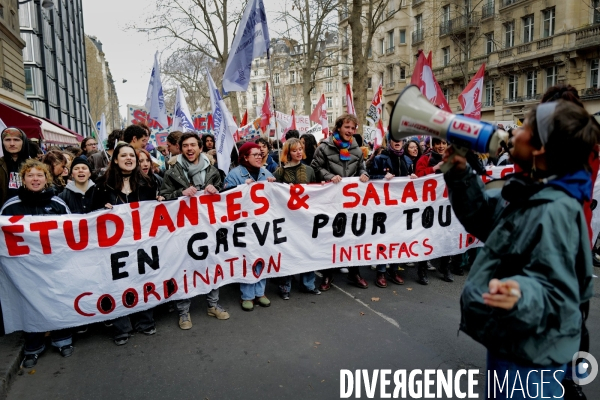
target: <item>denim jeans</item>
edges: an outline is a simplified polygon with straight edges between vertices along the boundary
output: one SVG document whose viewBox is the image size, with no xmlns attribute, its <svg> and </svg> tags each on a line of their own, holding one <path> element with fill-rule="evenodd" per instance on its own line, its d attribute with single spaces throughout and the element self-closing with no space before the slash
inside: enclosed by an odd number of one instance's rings
<svg viewBox="0 0 600 400">
<path fill-rule="evenodd" d="M 244 283 L 240 283 L 240 287 L 242 300 L 254 300 L 255 298 L 264 296 L 265 289 L 266 285 L 266 279 L 263 278 L 259 281 L 255 283 L 249 284 Z M 262 263 L 256 263 L 258 264 L 254 268 L 255 275 L 259 275 L 265 265 Z"/>
<path fill-rule="evenodd" d="M 175 301 L 176 307 L 179 313 L 179 315 L 183 315 L 189 313 L 192 298 L 180 300 Z M 208 307 L 215 307 L 219 300 L 219 288 L 210 291 L 207 295 L 207 301 Z"/>
<path fill-rule="evenodd" d="M 560 383 L 565 376 L 565 372 L 567 368 L 566 364 L 559 366 L 524 366 L 517 363 L 496 357 L 488 351 L 487 356 L 487 370 L 489 375 L 486 375 L 486 399 L 518 399 L 543 398 L 562 399 L 563 389 Z M 499 384 L 495 384 L 494 375 L 494 371 L 496 375 Z M 506 375 L 508 375 L 507 383 L 503 381 Z M 487 387 L 490 383 L 492 387 Z"/>
<path fill-rule="evenodd" d="M 114 338 L 117 339 L 124 338 L 128 338 L 133 330 L 131 319 L 132 318 L 136 321 L 134 326 L 136 331 L 141 332 L 154 327 L 155 323 L 153 317 L 153 309 L 149 309 L 147 310 L 138 312 L 132 315 L 120 317 L 114 320 L 113 321 Z"/>
<path fill-rule="evenodd" d="M 390 273 L 398 272 L 398 267 L 401 265 L 398 263 L 391 263 L 393 264 L 389 264 Z M 385 273 L 387 264 L 381 264 L 377 265 L 376 269 L 378 273 Z"/>
<path fill-rule="evenodd" d="M 315 289 L 315 280 L 316 276 L 314 271 L 310 271 L 312 272 L 301 273 L 300 276 L 302 284 L 306 290 L 311 290 Z M 291 290 L 291 284 L 293 276 L 292 275 L 281 278 L 279 286 L 280 293 L 289 293 Z"/>
<path fill-rule="evenodd" d="M 41 354 L 45 349 L 45 332 L 40 332 L 36 333 L 24 332 L 25 340 L 25 345 L 24 354 Z M 72 344 L 72 334 L 71 329 L 61 329 L 63 330 L 52 331 L 51 334 L 52 346 L 59 348 L 65 346 Z"/>
</svg>

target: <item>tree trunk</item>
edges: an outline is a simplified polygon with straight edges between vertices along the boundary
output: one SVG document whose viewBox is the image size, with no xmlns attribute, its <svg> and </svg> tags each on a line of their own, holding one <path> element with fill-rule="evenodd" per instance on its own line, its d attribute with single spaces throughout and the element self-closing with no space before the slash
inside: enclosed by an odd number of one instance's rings
<svg viewBox="0 0 600 400">
<path fill-rule="evenodd" d="M 362 5 L 362 0 L 353 0 L 351 14 L 349 20 L 349 24 L 351 28 L 351 41 L 352 53 L 353 75 L 353 88 L 354 102 L 359 125 L 357 132 L 362 135 L 362 125 L 366 120 L 366 92 L 368 73 L 368 69 L 366 53 L 363 49 L 363 25 L 361 21 Z"/>
<path fill-rule="evenodd" d="M 305 115 L 310 115 L 312 112 L 312 106 L 310 93 L 312 89 L 314 82 L 310 81 L 312 73 L 311 69 L 306 67 L 302 69 L 302 87 L 304 103 L 304 111 Z"/>
</svg>

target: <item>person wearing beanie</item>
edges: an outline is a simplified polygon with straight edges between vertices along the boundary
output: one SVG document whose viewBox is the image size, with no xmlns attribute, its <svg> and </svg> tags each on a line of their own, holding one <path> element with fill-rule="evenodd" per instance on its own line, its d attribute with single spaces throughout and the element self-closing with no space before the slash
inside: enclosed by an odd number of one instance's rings
<svg viewBox="0 0 600 400">
<path fill-rule="evenodd" d="M 262 162 L 263 158 L 260 147 L 257 143 L 247 142 L 239 148 L 238 166 L 230 170 L 225 179 L 224 188 L 232 188 L 244 184 L 250 184 L 261 181 L 274 182 L 276 179 L 269 171 L 262 167 Z M 265 295 L 266 279 L 264 278 L 257 282 L 249 284 L 245 283 L 240 283 L 241 297 L 241 306 L 244 311 L 253 311 L 255 302 L 262 307 L 270 307 L 270 301 Z M 257 275 L 259 275 L 265 265 L 262 263 L 258 263 L 254 268 Z"/>
<path fill-rule="evenodd" d="M 91 167 L 88 161 L 83 157 L 77 157 L 72 161 L 69 175 L 70 179 L 62 192 L 58 196 L 67 204 L 72 213 L 83 214 L 95 211 L 94 202 L 94 196 L 96 193 L 97 187 L 94 182 L 90 179 L 91 175 Z"/>
<path fill-rule="evenodd" d="M 21 166 L 29 157 L 29 147 L 27 138 L 24 132 L 20 129 L 12 127 L 7 127 L 1 133 L 3 157 L 0 157 L 0 207 L 9 199 L 18 195 L 18 190 L 21 185 L 21 181 L 19 171 Z"/>
</svg>

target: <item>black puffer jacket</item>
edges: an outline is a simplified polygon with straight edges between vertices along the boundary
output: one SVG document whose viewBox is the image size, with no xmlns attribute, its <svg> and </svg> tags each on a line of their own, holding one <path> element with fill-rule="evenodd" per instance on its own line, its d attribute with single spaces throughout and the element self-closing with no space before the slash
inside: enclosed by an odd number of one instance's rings
<svg viewBox="0 0 600 400">
<path fill-rule="evenodd" d="M 94 198 L 97 194 L 98 188 L 91 179 L 88 184 L 88 189 L 84 192 L 77 188 L 73 181 L 69 181 L 62 193 L 58 196 L 65 202 L 71 211 L 71 213 L 82 214 L 91 212 L 96 210 L 94 207 Z"/>
<path fill-rule="evenodd" d="M 148 185 L 142 182 L 140 186 L 134 191 L 128 195 L 127 195 L 105 183 L 105 184 L 98 187 L 97 192 L 94 196 L 94 200 L 93 205 L 94 209 L 101 209 L 105 207 L 105 204 L 117 205 L 150 200 L 156 200 L 156 187 Z"/>
<path fill-rule="evenodd" d="M 55 195 L 55 190 L 51 187 L 40 192 L 32 192 L 21 186 L 18 191 L 18 196 L 10 199 L 6 202 L 0 211 L 0 215 L 54 215 L 71 214 L 70 209 L 64 201 Z"/>
</svg>

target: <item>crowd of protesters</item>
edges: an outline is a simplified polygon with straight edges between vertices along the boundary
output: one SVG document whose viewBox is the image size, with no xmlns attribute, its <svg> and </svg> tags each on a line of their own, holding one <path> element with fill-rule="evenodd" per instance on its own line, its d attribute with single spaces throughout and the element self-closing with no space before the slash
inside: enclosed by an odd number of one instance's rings
<svg viewBox="0 0 600 400">
<path fill-rule="evenodd" d="M 208 133 L 201 137 L 194 133 L 171 132 L 166 139 L 166 147 L 149 148 L 150 129 L 144 125 L 130 125 L 126 129 L 113 131 L 100 152 L 95 138 L 86 138 L 79 147 L 64 149 L 52 148 L 43 155 L 36 146 L 31 146 L 22 130 L 12 127 L 4 129 L 1 134 L 4 157 L 0 158 L 0 203 L 2 215 L 32 215 L 86 213 L 132 202 L 147 201 L 170 201 L 180 197 L 214 193 L 237 186 L 261 181 L 294 184 L 329 182 L 336 184 L 348 177 L 358 177 L 361 182 L 398 177 L 416 178 L 440 173 L 448 144 L 441 138 L 412 137 L 398 140 L 388 135 L 381 146 L 373 152 L 356 132 L 359 122 L 354 115 L 343 114 L 336 120 L 331 135 L 318 143 L 313 135 L 301 135 L 295 130 L 287 131 L 285 143 L 273 143 L 265 138 L 239 143 L 232 153 L 231 168 L 226 172 L 218 169 L 214 137 Z M 424 285 L 429 283 L 428 271 L 438 269 L 442 281 L 453 282 L 453 274 L 463 275 L 477 254 L 477 249 L 464 255 L 417 263 L 417 282 Z M 114 344 L 125 345 L 133 331 L 152 336 L 156 332 L 153 309 L 111 320 Z M 577 276 L 556 275 L 556 279 L 574 282 L 570 297 L 562 293 L 568 312 L 581 308 L 581 316 L 587 315 L 589 292 L 580 272 Z M 272 302 L 265 296 L 266 278 L 254 283 L 240 283 L 240 306 L 245 311 L 252 311 L 255 306 L 269 307 Z M 300 291 L 317 296 L 330 289 L 334 278 L 333 269 L 321 270 L 322 278 L 317 285 L 315 272 L 302 273 L 298 281 Z M 576 95 L 567 86 L 555 90 L 548 102 L 558 102 L 557 109 L 585 120 L 587 113 L 571 98 Z M 394 263 L 372 266 L 376 271 L 375 286 L 386 288 L 389 282 L 398 285 L 405 284 L 401 272 L 407 265 Z M 23 367 L 32 368 L 45 348 L 43 333 L 26 333 Z M 66 329 L 50 333 L 52 344 L 64 358 L 73 354 L 72 329 Z M 490 165 L 505 165 L 510 162 L 508 146 L 504 146 L 500 154 L 479 157 L 471 167 L 460 164 L 460 170 L 473 170 Z M 219 303 L 219 288 L 206 294 L 207 314 L 222 321 L 231 317 Z M 172 305 L 178 312 L 180 329 L 192 329 L 190 314 L 191 299 L 177 300 Z M 349 267 L 346 278 L 358 288 L 367 289 L 370 284 L 361 276 L 360 267 Z M 523 129 L 529 129 L 537 114 L 535 107 L 527 117 L 525 127 L 515 129 L 514 152 L 520 151 L 525 145 L 518 146 Z M 276 280 L 280 296 L 285 300 L 290 298 L 292 276 Z M 478 215 L 458 204 L 460 221 L 468 225 Z M 565 123 L 564 140 L 577 135 L 577 128 Z M 463 174 L 450 175 L 449 187 L 456 187 L 458 181 L 469 179 Z M 491 352 L 490 362 L 499 363 L 506 354 L 501 346 L 501 352 Z M 468 326 L 479 335 L 490 335 L 486 327 Z M 561 364 L 565 363 L 564 357 L 533 358 L 543 363 L 551 359 Z M 521 284 L 520 290 L 542 290 L 518 279 Z M 581 318 L 574 318 L 569 326 L 586 328 Z M 552 173 L 566 175 L 562 168 L 544 174 L 544 180 Z M 451 189 L 453 207 L 459 197 L 457 190 Z M 581 164 L 566 170 L 570 173 L 588 167 Z M 590 198 L 589 193 L 574 198 L 580 202 Z M 264 265 L 257 263 L 255 273 L 259 276 Z M 540 142 L 550 147 L 549 134 Z M 543 339 L 535 343 L 526 343 L 527 346 L 539 346 Z M 570 334 L 570 345 L 579 336 Z M 462 198 L 465 207 L 473 199 Z M 552 327 L 560 337 L 562 328 Z M 566 153 L 563 158 L 565 163 L 571 161 Z M 576 154 L 585 146 L 581 146 L 573 149 Z M 477 233 L 485 237 L 489 232 Z"/>
</svg>

